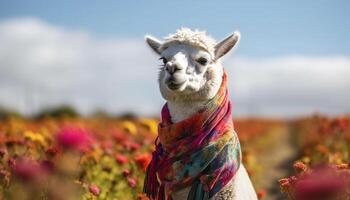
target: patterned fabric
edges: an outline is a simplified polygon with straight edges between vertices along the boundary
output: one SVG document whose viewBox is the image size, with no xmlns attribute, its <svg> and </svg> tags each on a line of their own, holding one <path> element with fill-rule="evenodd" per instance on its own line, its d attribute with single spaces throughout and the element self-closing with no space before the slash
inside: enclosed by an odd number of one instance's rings
<svg viewBox="0 0 350 200">
<path fill-rule="evenodd" d="M 204 109 L 191 117 L 176 123 L 172 123 L 170 114 L 166 103 L 161 111 L 162 118 L 158 128 L 159 133 L 155 143 L 156 149 L 153 153 L 152 160 L 147 169 L 144 187 L 144 191 L 149 198 L 159 200 L 172 199 L 171 194 L 175 191 L 182 189 L 186 187 L 192 187 L 187 200 L 197 200 L 208 199 L 212 197 L 224 187 L 233 177 L 239 168 L 241 161 L 241 154 L 239 142 L 236 134 L 233 129 L 233 125 L 231 111 L 231 105 L 228 99 L 227 80 L 227 76 L 224 72 L 222 83 L 218 92 L 214 98 L 208 102 Z"/>
</svg>

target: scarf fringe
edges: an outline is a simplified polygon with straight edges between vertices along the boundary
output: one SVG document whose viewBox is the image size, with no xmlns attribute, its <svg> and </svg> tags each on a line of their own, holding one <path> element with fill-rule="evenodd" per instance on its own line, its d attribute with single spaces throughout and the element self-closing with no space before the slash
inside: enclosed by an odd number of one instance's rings
<svg viewBox="0 0 350 200">
<path fill-rule="evenodd" d="M 160 193 L 164 193 L 164 185 L 162 183 L 161 188 L 159 188 L 160 184 L 157 178 L 157 169 L 156 169 L 158 161 L 158 156 L 160 155 L 161 147 L 158 143 L 158 145 L 156 144 L 156 152 L 155 150 L 152 154 L 152 159 L 150 163 L 147 168 L 146 172 L 146 176 L 145 178 L 143 191 L 148 197 L 152 199 L 156 199 L 158 195 L 158 197 L 159 197 L 163 196 L 163 197 L 158 199 L 163 200 L 164 200 L 164 195 L 165 194 L 161 195 Z M 157 138 L 155 143 L 156 143 L 158 138 Z"/>
</svg>

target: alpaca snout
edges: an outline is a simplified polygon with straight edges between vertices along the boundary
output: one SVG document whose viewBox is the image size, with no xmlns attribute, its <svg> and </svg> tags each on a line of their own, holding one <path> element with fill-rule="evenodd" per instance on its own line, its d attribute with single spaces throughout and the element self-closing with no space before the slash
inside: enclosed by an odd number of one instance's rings
<svg viewBox="0 0 350 200">
<path fill-rule="evenodd" d="M 182 65 L 176 62 L 172 62 L 170 61 L 166 64 L 165 68 L 170 75 L 171 73 L 171 75 L 178 71 L 182 70 L 183 69 Z"/>
<path fill-rule="evenodd" d="M 166 83 L 169 89 L 174 90 L 176 90 L 180 88 L 184 85 L 186 81 L 186 77 L 183 73 L 179 72 L 175 72 L 177 73 L 174 73 L 168 76 L 167 80 L 166 78 Z"/>
</svg>

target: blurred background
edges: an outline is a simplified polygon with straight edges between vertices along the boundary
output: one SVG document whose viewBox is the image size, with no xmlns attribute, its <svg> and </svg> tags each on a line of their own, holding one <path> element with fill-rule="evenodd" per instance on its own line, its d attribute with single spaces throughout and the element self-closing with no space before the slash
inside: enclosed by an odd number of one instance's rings
<svg viewBox="0 0 350 200">
<path fill-rule="evenodd" d="M 233 103 L 234 124 L 242 147 L 242 159 L 260 199 L 267 200 L 285 199 L 302 200 L 316 200 L 350 199 L 350 105 L 350 25 L 350 1 L 345 0 L 291 1 L 223 1 L 195 0 L 190 2 L 182 0 L 172 1 L 88 1 L 0 0 L 0 200 L 36 200 L 40 199 L 61 200 L 111 200 L 148 199 L 142 192 L 144 175 L 154 149 L 161 107 L 165 103 L 159 92 L 157 80 L 159 63 L 158 57 L 145 45 L 144 36 L 150 34 L 160 39 L 182 27 L 204 30 L 218 41 L 234 31 L 240 31 L 242 36 L 239 46 L 222 60 L 228 73 L 230 98 Z"/>
<path fill-rule="evenodd" d="M 234 103 L 234 116 L 294 117 L 317 112 L 334 115 L 348 113 L 350 109 L 350 47 L 348 19 L 350 3 L 345 0 L 329 1 L 325 0 L 284 2 L 278 1 L 251 1 L 247 2 L 227 1 L 194 1 L 190 3 L 183 1 L 153 1 L 149 2 L 131 1 L 124 2 L 110 1 L 98 2 L 74 1 L 12 1 L 1 0 L 0 5 L 0 104 L 2 108 L 17 111 L 23 114 L 32 115 L 44 109 L 68 104 L 83 114 L 91 114 L 97 110 L 115 114 L 130 112 L 145 116 L 158 116 L 163 102 L 158 90 L 157 79 L 158 57 L 146 47 L 143 38 L 146 33 L 161 38 L 181 27 L 205 30 L 218 41 L 237 29 L 242 33 L 242 39 L 236 51 L 225 58 L 223 62 L 229 74 L 229 83 L 231 99 Z"/>
</svg>

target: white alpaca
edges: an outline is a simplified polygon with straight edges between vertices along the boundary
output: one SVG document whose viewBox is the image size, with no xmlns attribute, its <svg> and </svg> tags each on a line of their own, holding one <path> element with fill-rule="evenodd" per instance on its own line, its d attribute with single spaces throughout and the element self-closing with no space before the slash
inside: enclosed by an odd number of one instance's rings
<svg viewBox="0 0 350 200">
<path fill-rule="evenodd" d="M 223 56 L 235 46 L 239 40 L 240 35 L 237 31 L 218 43 L 204 32 L 198 31 L 193 31 L 187 28 L 183 28 L 165 38 L 165 41 L 161 41 L 151 36 L 146 36 L 146 42 L 156 53 L 160 55 L 164 65 L 161 69 L 159 75 L 159 83 L 160 91 L 163 97 L 167 101 L 172 123 L 175 123 L 192 116 L 202 109 L 204 105 L 214 97 L 218 91 L 222 81 L 223 67 L 219 59 Z M 248 175 L 242 163 L 234 178 L 219 192 L 212 199 L 217 200 L 221 199 L 242 200 L 256 200 L 257 197 Z M 174 200 L 186 200 L 190 189 L 189 187 L 172 194 Z"/>
</svg>

